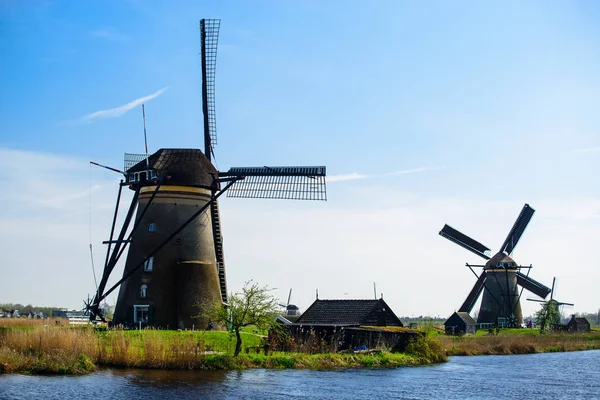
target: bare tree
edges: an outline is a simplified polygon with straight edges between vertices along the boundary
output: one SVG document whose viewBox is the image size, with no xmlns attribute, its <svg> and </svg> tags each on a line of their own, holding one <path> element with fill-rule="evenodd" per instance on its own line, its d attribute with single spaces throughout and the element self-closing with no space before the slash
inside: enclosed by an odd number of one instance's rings
<svg viewBox="0 0 600 400">
<path fill-rule="evenodd" d="M 201 304 L 201 316 L 208 318 L 211 322 L 222 324 L 228 327 L 236 336 L 236 344 L 234 356 L 238 356 L 241 350 L 242 344 L 242 339 L 240 331 L 243 327 L 252 325 L 256 326 L 258 330 L 266 329 L 273 324 L 278 310 L 278 303 L 276 298 L 269 293 L 273 289 L 270 289 L 266 286 L 262 287 L 251 280 L 246 282 L 244 286 L 240 292 L 232 293 L 229 297 L 229 301 L 227 305 L 217 304 Z"/>
</svg>

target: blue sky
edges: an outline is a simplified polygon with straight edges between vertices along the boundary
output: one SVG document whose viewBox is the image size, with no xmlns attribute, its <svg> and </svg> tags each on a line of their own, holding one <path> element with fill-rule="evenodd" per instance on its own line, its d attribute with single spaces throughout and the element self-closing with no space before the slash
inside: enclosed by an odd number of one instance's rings
<svg viewBox="0 0 600 400">
<path fill-rule="evenodd" d="M 166 147 L 202 147 L 198 20 L 204 18 L 222 18 L 217 65 L 217 167 L 260 165 L 327 165 L 331 179 L 327 204 L 225 200 L 223 206 L 230 288 L 236 289 L 249 277 L 278 288 L 283 299 L 291 286 L 302 309 L 311 303 L 316 285 L 329 297 L 365 297 L 371 294 L 372 281 L 390 295 L 398 315 L 447 314 L 460 305 L 472 284 L 470 272 L 460 269 L 465 261 L 477 262 L 436 235 L 446 221 L 495 249 L 501 243 L 525 201 L 538 210 L 518 249 L 536 268 L 533 276 L 549 283 L 554 275 L 577 311 L 594 311 L 600 304 L 590 281 L 600 281 L 593 238 L 600 234 L 599 168 L 600 129 L 600 6 L 595 1 L 493 2 L 406 2 L 310 1 L 202 2 L 112 1 L 103 3 L 11 0 L 0 3 L 0 141 L 5 175 L 0 219 L 5 227 L 0 245 L 6 257 L 0 269 L 16 278 L 17 285 L 0 284 L 1 300 L 78 306 L 79 299 L 93 289 L 89 268 L 89 231 L 98 249 L 106 233 L 118 176 L 88 168 L 89 159 L 120 168 L 124 152 L 143 152 L 142 118 L 139 105 L 117 116 L 89 117 L 98 111 L 116 108 L 160 92 L 145 102 L 150 150 Z M 78 290 L 58 296 L 43 286 L 31 288 L 22 270 L 47 271 L 48 264 L 65 266 L 52 271 L 52 286 L 68 282 Z M 23 260 L 24 244 L 32 240 L 32 230 L 48 261 Z M 57 241 L 56 229 L 72 240 Z M 422 287 L 432 288 L 436 295 L 423 292 Z M 431 282 L 431 269 L 440 277 Z M 278 242 L 278 252 L 267 249 Z"/>
</svg>

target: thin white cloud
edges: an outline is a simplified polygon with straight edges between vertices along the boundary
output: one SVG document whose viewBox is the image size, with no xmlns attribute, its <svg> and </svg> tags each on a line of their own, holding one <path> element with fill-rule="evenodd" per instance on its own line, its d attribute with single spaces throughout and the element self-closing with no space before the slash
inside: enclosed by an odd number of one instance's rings
<svg viewBox="0 0 600 400">
<path fill-rule="evenodd" d="M 143 103 L 153 99 L 161 95 L 165 91 L 170 87 L 167 86 L 151 94 L 134 100 L 126 104 L 113 108 L 104 110 L 100 110 L 86 115 L 80 118 L 79 121 L 89 123 L 97 119 L 115 118 L 120 116 L 124 114 Z"/>
<path fill-rule="evenodd" d="M 109 28 L 105 28 L 94 30 L 89 33 L 91 37 L 102 38 L 107 39 L 115 41 L 124 41 L 129 39 L 129 36 L 118 32 L 113 28 L 107 27 Z"/>
<path fill-rule="evenodd" d="M 393 176 L 409 174 L 422 172 L 439 170 L 446 169 L 446 166 L 442 166 L 440 167 L 422 167 L 411 169 L 402 170 L 394 171 L 386 173 L 369 175 L 356 173 L 341 174 L 337 175 L 327 176 L 327 183 L 364 179 L 369 178 L 373 178 L 389 176 Z"/>
<path fill-rule="evenodd" d="M 584 148 L 573 150 L 574 153 L 583 153 L 600 151 L 600 146 L 595 146 L 597 147 Z"/>
<path fill-rule="evenodd" d="M 446 166 L 441 166 L 439 167 L 421 167 L 412 169 L 402 170 L 392 172 L 384 174 L 378 175 L 379 176 L 391 176 L 408 174 L 421 172 L 430 171 L 441 170 L 446 169 Z"/>
<path fill-rule="evenodd" d="M 355 173 L 351 173 L 347 174 L 344 174 L 328 176 L 327 179 L 327 183 L 334 182 L 363 179 L 369 176 L 367 176 L 367 175 Z"/>
</svg>

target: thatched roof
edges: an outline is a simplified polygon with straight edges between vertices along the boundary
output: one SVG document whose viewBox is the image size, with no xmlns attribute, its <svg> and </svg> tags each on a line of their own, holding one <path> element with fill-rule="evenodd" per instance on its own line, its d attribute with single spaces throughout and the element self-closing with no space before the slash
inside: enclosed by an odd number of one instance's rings
<svg viewBox="0 0 600 400">
<path fill-rule="evenodd" d="M 148 157 L 149 168 L 156 170 L 158 176 L 160 177 L 167 173 L 171 178 L 164 184 L 171 185 L 195 186 L 204 187 L 210 187 L 213 181 L 213 176 L 218 177 L 218 172 L 201 150 L 197 149 L 161 149 Z M 144 159 L 125 171 L 129 173 L 146 171 L 146 162 Z"/>
<path fill-rule="evenodd" d="M 497 268 L 499 263 L 512 263 L 514 267 L 516 264 L 514 260 L 503 252 L 500 252 L 495 255 L 491 258 L 489 259 L 485 265 L 485 269 L 492 269 Z"/>
</svg>

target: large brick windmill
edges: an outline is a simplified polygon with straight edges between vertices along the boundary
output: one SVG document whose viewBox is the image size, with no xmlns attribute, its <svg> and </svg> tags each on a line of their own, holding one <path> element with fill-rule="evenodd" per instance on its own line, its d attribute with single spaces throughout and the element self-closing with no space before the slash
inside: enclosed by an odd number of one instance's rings
<svg viewBox="0 0 600 400">
<path fill-rule="evenodd" d="M 215 110 L 215 77 L 217 46 L 220 20 L 206 19 L 200 20 L 202 71 L 202 97 L 204 129 L 204 151 L 197 149 L 161 149 L 153 154 L 125 154 L 125 179 L 121 182 L 110 236 L 103 275 L 99 283 L 95 297 L 86 306 L 91 319 L 101 318 L 100 302 L 120 286 L 113 323 L 128 325 L 148 325 L 172 328 L 205 328 L 209 322 L 193 315 L 198 314 L 197 304 L 206 301 L 227 303 L 227 289 L 219 209 L 217 199 L 225 192 L 231 197 L 312 200 L 326 200 L 325 167 L 272 167 L 230 168 L 227 172 L 218 171 L 211 162 L 217 140 Z M 115 236 L 115 225 L 122 187 L 129 187 L 134 194 L 119 234 Z M 107 281 L 118 260 L 128 245 L 130 246 L 122 278 L 106 291 Z"/>
<path fill-rule="evenodd" d="M 485 265 L 467 265 L 477 277 L 476 283 L 458 311 L 470 313 L 482 291 L 483 295 L 477 322 L 482 323 L 505 326 L 519 326 L 522 322 L 522 315 L 520 303 L 521 293 L 518 289 L 518 285 L 545 299 L 551 289 L 529 277 L 531 266 L 520 266 L 510 257 L 533 215 L 535 210 L 526 203 L 523 208 L 498 253 L 492 257 L 489 248 L 446 224 L 438 234 L 481 257 L 487 261 Z M 483 270 L 479 276 L 473 271 L 473 267 L 481 267 Z M 527 274 L 522 274 L 521 269 L 527 269 Z"/>
</svg>

